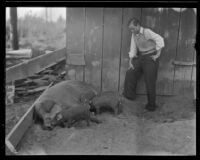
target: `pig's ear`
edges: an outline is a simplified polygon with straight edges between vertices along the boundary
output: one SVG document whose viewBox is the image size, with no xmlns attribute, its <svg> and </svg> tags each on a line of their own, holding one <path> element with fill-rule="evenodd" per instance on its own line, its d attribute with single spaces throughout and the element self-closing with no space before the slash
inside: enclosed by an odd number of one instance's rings
<svg viewBox="0 0 200 160">
<path fill-rule="evenodd" d="M 58 114 L 56 117 L 56 118 L 58 121 L 62 119 L 63 118 L 61 114 Z"/>
</svg>

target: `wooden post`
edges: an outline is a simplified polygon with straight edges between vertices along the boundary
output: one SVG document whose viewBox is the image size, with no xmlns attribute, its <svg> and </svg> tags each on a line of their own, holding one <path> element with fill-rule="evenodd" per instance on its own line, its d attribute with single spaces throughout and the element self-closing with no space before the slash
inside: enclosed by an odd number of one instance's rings
<svg viewBox="0 0 200 160">
<path fill-rule="evenodd" d="M 14 50 L 18 50 L 19 48 L 18 39 L 17 24 L 17 8 L 15 7 L 10 7 L 10 19 L 11 25 L 12 39 L 12 49 Z"/>
<path fill-rule="evenodd" d="M 68 55 L 68 12 L 67 14 L 68 10 L 66 6 L 66 54 L 65 52 L 66 56 L 66 61 L 65 70 L 66 72 L 65 79 L 68 79 L 68 73 L 69 65 L 67 64 L 68 62 L 67 63 Z"/>
</svg>

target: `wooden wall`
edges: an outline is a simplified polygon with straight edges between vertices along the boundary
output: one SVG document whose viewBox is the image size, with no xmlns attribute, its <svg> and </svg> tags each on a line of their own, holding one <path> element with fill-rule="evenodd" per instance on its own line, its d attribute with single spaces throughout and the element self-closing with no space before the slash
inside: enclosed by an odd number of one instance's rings
<svg viewBox="0 0 200 160">
<path fill-rule="evenodd" d="M 192 43 L 195 38 L 196 30 L 196 15 L 193 8 L 189 8 L 181 12 L 168 7 L 164 9 L 160 8 L 67 8 L 67 42 L 66 46 L 67 50 L 67 56 L 70 54 L 75 54 L 84 56 L 86 65 L 83 66 L 79 65 L 74 66 L 68 65 L 66 70 L 69 75 L 69 79 L 73 79 L 82 80 L 92 84 L 97 87 L 98 91 L 102 91 L 113 90 L 122 92 L 125 75 L 128 65 L 129 58 L 128 55 L 130 44 L 131 34 L 127 26 L 128 21 L 133 17 L 139 18 L 143 26 L 151 29 L 162 36 L 165 41 L 165 47 L 162 51 L 160 59 L 157 86 L 157 94 L 160 95 L 183 94 L 192 88 L 192 84 L 196 81 L 196 66 L 176 66 L 172 64 L 173 60 L 188 62 L 195 61 L 195 52 Z M 137 94 L 146 94 L 145 84 L 142 76 L 138 83 Z"/>
</svg>

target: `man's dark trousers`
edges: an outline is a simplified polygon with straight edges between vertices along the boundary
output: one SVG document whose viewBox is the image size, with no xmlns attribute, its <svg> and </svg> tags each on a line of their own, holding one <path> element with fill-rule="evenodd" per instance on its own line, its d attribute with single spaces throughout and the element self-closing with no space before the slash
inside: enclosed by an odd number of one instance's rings
<svg viewBox="0 0 200 160">
<path fill-rule="evenodd" d="M 148 54 L 144 55 L 140 55 L 140 53 L 138 57 L 132 59 L 132 63 L 134 67 L 134 69 L 128 69 L 126 73 L 124 85 L 124 91 L 123 93 L 126 98 L 134 100 L 136 95 L 136 89 L 138 77 L 139 78 L 143 72 L 144 76 L 146 87 L 148 101 L 148 105 L 154 107 L 155 107 L 156 97 L 156 86 L 157 74 L 159 62 L 159 58 L 158 58 L 154 61 L 151 56 L 156 54 L 156 52 L 155 52 Z"/>
</svg>

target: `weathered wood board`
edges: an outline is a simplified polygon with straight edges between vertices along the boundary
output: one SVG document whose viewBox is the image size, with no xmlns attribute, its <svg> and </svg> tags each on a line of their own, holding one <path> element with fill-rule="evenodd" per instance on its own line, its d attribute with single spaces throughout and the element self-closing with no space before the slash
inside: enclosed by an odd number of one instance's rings
<svg viewBox="0 0 200 160">
<path fill-rule="evenodd" d="M 180 22 L 179 39 L 178 37 L 177 53 L 176 60 L 180 61 L 193 62 L 194 57 L 194 53 L 195 51 L 192 42 L 194 41 L 196 34 L 196 15 L 193 9 L 191 8 L 189 8 L 185 10 L 184 9 L 181 13 Z M 175 67 L 174 88 L 174 94 L 186 94 L 191 88 L 191 83 L 190 83 L 192 75 L 192 66 L 182 67 L 180 66 L 176 66 L 178 67 Z"/>
<path fill-rule="evenodd" d="M 30 76 L 34 75 L 35 73 L 39 72 L 44 69 L 49 67 L 50 65 L 58 63 L 60 61 L 65 59 L 66 53 L 66 48 L 62 48 L 64 49 L 57 50 L 53 52 L 42 55 L 34 58 L 26 62 L 21 63 L 15 66 L 11 67 L 7 69 L 6 70 L 6 82 L 14 81 L 18 79 L 22 79 L 27 77 Z"/>
<path fill-rule="evenodd" d="M 102 45 L 103 21 L 103 8 L 86 8 L 86 13 L 85 40 L 85 59 L 86 63 L 85 70 L 85 81 L 94 85 L 99 92 L 101 88 L 101 74 L 102 64 L 101 66 L 102 60 L 102 54 L 103 50 Z"/>
<path fill-rule="evenodd" d="M 175 59 L 176 55 L 176 48 L 177 44 L 178 34 L 179 23 L 180 13 L 173 10 L 169 8 L 164 8 L 162 11 L 161 9 L 159 13 L 160 15 L 160 27 L 159 32 L 160 30 L 160 34 L 164 39 L 165 46 L 162 50 L 161 55 L 159 61 L 159 65 L 157 83 L 157 94 L 164 95 L 172 95 L 173 93 L 173 83 L 174 69 L 174 65 L 172 65 L 172 60 Z"/>
<path fill-rule="evenodd" d="M 197 58 L 196 54 L 197 52 L 195 48 L 194 54 L 193 58 L 194 56 L 193 61 L 196 65 L 194 67 L 193 65 L 192 71 L 192 75 L 191 80 L 193 83 L 193 80 L 196 84 L 196 71 L 197 62 Z M 195 41 L 194 44 L 196 41 L 195 39 Z M 197 30 L 196 31 L 197 33 Z"/>
<path fill-rule="evenodd" d="M 85 19 L 84 8 L 67 8 L 67 43 L 67 54 L 84 54 L 84 27 Z M 84 75 L 83 71 L 84 71 L 83 67 L 77 66 L 79 67 L 74 67 L 74 68 L 76 72 L 75 74 L 76 80 L 80 80 L 83 81 L 83 75 Z"/>
<path fill-rule="evenodd" d="M 129 66 L 129 56 L 128 54 L 130 50 L 131 36 L 131 32 L 128 28 L 128 23 L 131 18 L 135 17 L 140 19 L 141 17 L 141 8 L 123 8 L 123 16 L 122 33 L 122 41 L 121 58 L 120 75 L 119 89 L 120 93 L 123 92 L 125 76 L 127 70 Z"/>
<path fill-rule="evenodd" d="M 118 88 L 119 70 L 119 65 L 121 37 L 122 17 L 122 9 L 118 8 L 105 8 L 104 11 L 104 24 L 103 53 L 103 68 L 102 91 L 112 90 L 117 92 Z"/>
<path fill-rule="evenodd" d="M 192 72 L 193 70 L 192 74 L 191 87 L 192 89 L 193 87 L 193 95 L 195 100 L 196 98 L 196 85 L 197 87 L 196 82 L 196 67 L 193 67 L 193 68 Z"/>
<path fill-rule="evenodd" d="M 196 66 L 193 66 L 192 69 L 191 84 L 191 88 L 193 88 L 194 92 L 194 96 L 196 99 Z M 196 65 L 196 50 L 194 53 L 194 57 L 193 61 Z"/>
<path fill-rule="evenodd" d="M 127 27 L 127 23 L 130 18 L 135 17 L 139 18 L 143 27 L 149 28 L 163 37 L 165 42 L 165 46 L 162 51 L 160 58 L 160 62 L 158 72 L 157 85 L 156 89 L 157 91 L 157 95 L 170 95 L 175 94 L 179 84 L 177 78 L 181 80 L 186 80 L 185 76 L 190 78 L 187 83 L 191 86 L 193 74 L 192 66 L 190 67 L 175 67 L 172 63 L 173 60 L 184 61 L 192 60 L 193 54 L 190 45 L 194 38 L 194 32 L 196 23 L 194 10 L 192 8 L 184 10 L 181 14 L 177 9 L 169 8 L 68 8 L 67 37 L 67 54 L 73 54 L 77 53 L 84 54 L 86 63 L 86 67 L 70 68 L 70 72 L 74 79 L 84 80 L 95 85 L 100 91 L 111 90 L 118 90 L 122 93 L 124 82 L 125 74 L 128 67 L 128 61 L 129 59 L 128 54 L 130 47 L 131 34 Z M 146 94 L 146 87 L 144 81 L 144 75 L 138 80 L 137 91 L 138 94 Z M 180 77 L 178 72 L 182 72 Z"/>
</svg>

